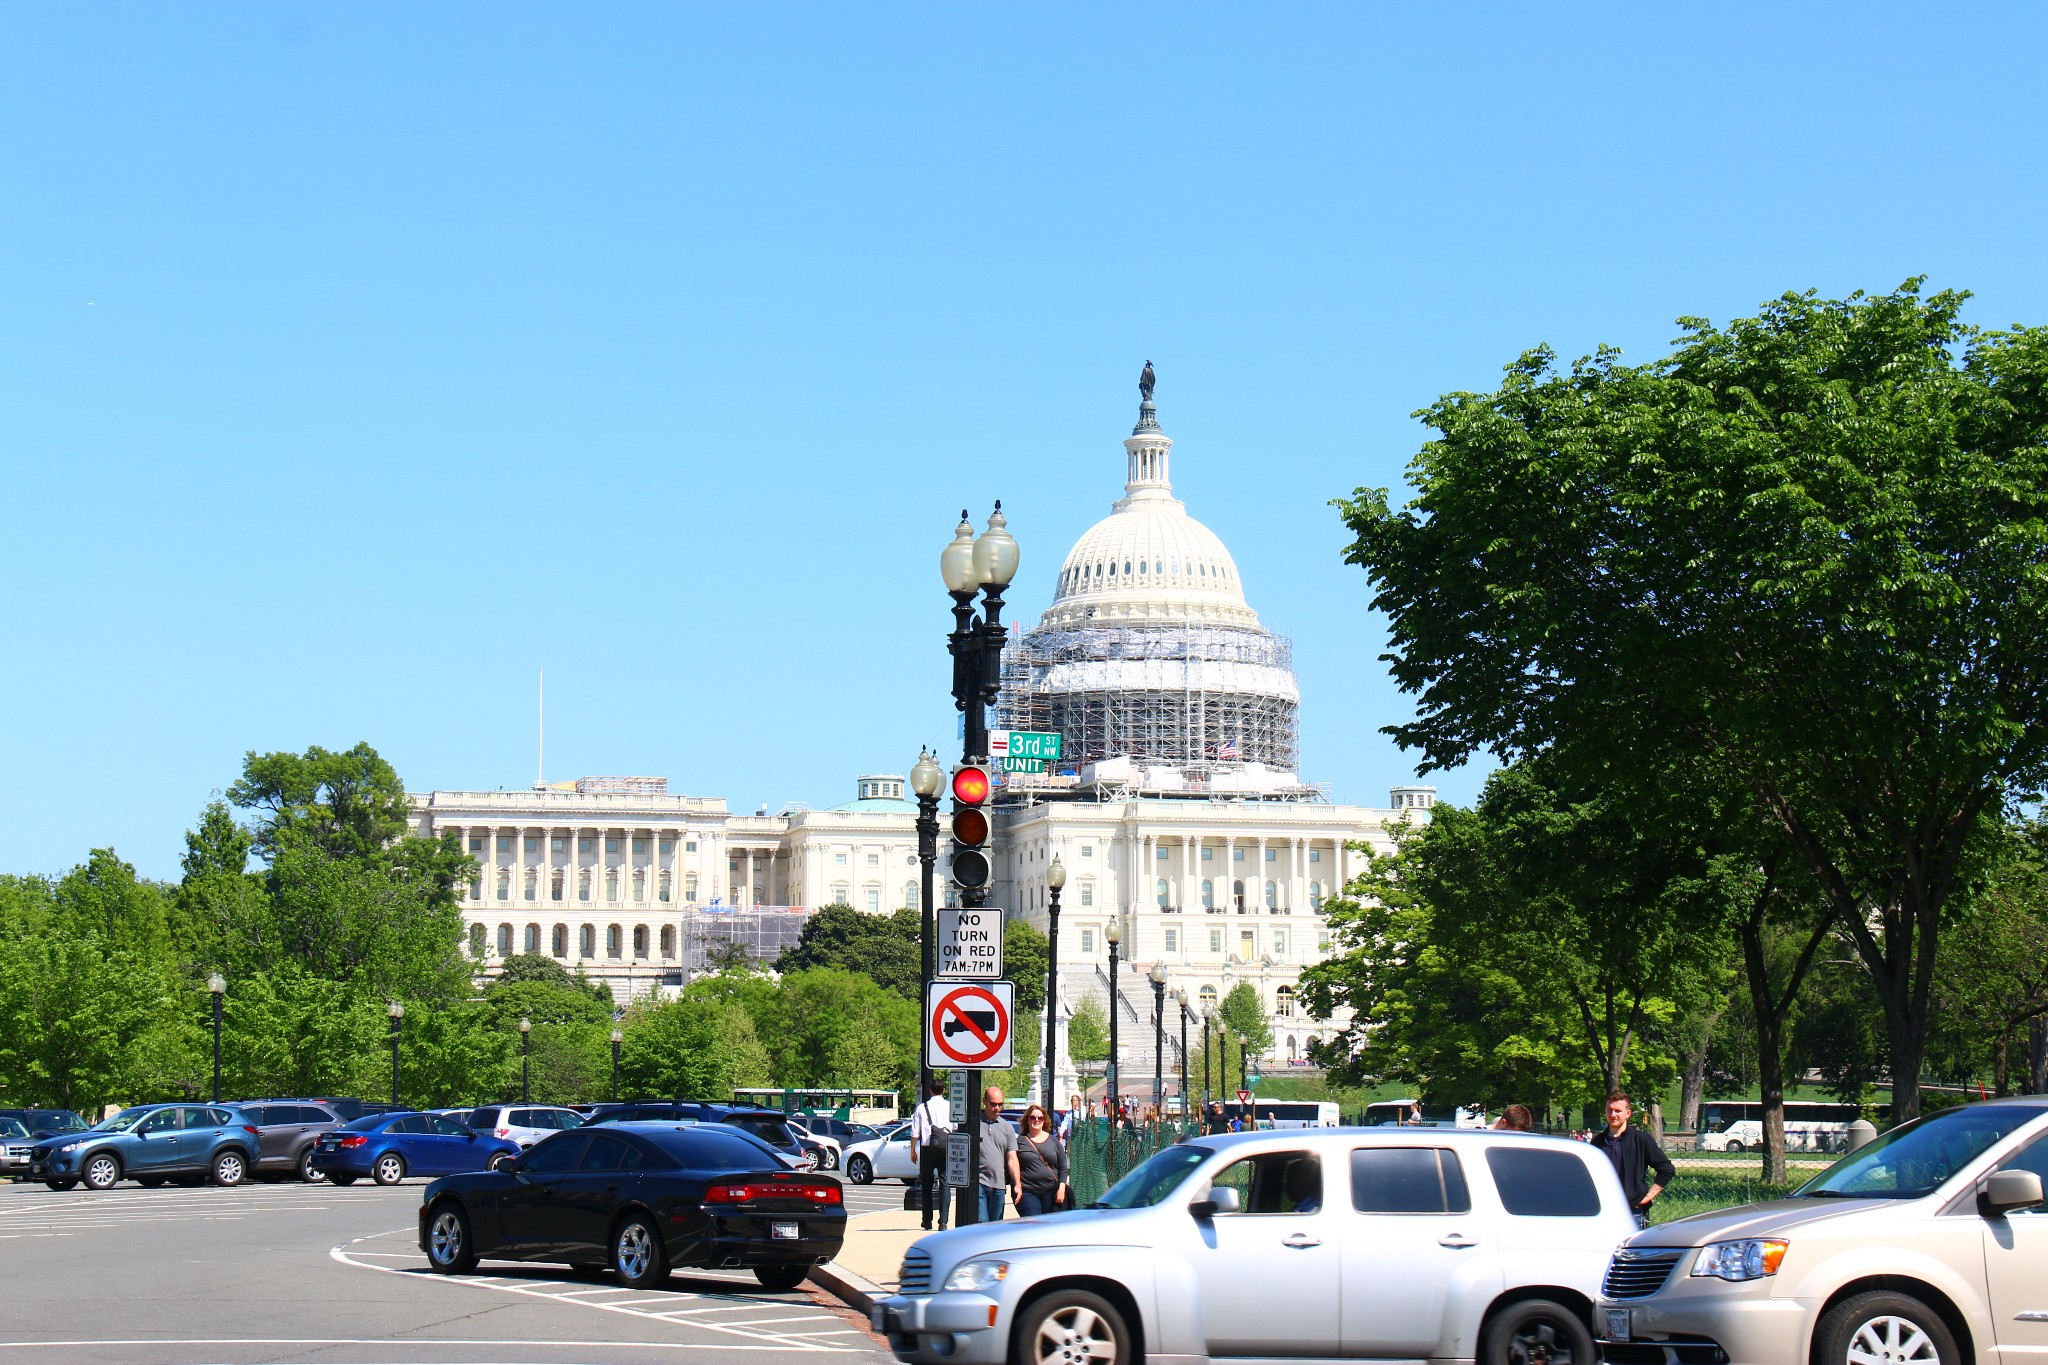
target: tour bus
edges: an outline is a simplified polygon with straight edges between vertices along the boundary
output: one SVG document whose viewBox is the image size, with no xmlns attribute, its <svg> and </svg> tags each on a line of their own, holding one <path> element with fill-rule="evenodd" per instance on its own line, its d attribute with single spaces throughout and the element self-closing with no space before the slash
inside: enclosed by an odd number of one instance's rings
<svg viewBox="0 0 2048 1365">
<path fill-rule="evenodd" d="M 1786 1147 L 1788 1151 L 1846 1152 L 1848 1125 L 1861 1116 L 1861 1106 L 1847 1103 L 1795 1101 L 1784 1103 Z M 1738 1153 L 1763 1149 L 1763 1104 L 1756 1100 L 1740 1101 L 1706 1101 L 1701 1106 L 1697 1150 Z"/>
<path fill-rule="evenodd" d="M 1411 1126 L 1460 1128 L 1486 1128 L 1489 1122 L 1483 1110 L 1476 1106 L 1457 1107 L 1428 1104 L 1409 1098 L 1370 1103 L 1365 1110 L 1364 1127 Z"/>
<path fill-rule="evenodd" d="M 1247 1108 L 1258 1127 L 1270 1126 L 1276 1129 L 1327 1127 L 1339 1127 L 1338 1104 L 1330 1101 L 1255 1100 Z M 1239 1113 L 1239 1105 L 1226 1105 L 1226 1113 Z"/>
<path fill-rule="evenodd" d="M 833 1117 L 850 1122 L 878 1127 L 895 1121 L 899 1115 L 898 1097 L 895 1091 L 874 1089 L 749 1087 L 734 1089 L 733 1102 L 737 1105 L 750 1105 L 791 1114 L 799 1113 Z"/>
</svg>

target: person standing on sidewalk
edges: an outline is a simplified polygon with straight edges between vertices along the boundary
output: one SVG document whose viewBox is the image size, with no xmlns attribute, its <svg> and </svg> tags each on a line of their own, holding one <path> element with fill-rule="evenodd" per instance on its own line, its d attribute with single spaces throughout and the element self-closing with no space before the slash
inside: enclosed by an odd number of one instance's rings
<svg viewBox="0 0 2048 1365">
<path fill-rule="evenodd" d="M 1023 1131 L 1017 1151 L 1021 1188 L 1017 1203 L 1020 1218 L 1054 1212 L 1065 1206 L 1070 1168 L 1065 1146 L 1053 1131 L 1044 1107 L 1034 1104 L 1027 1108 L 1023 1116 Z"/>
<path fill-rule="evenodd" d="M 1638 1227 L 1647 1228 L 1650 1208 L 1675 1175 L 1674 1165 L 1647 1131 L 1629 1126 L 1633 1108 L 1624 1092 L 1617 1090 L 1608 1095 L 1606 1107 L 1607 1127 L 1592 1138 L 1592 1144 L 1605 1152 L 1619 1177 Z M 1654 1170 L 1654 1184 L 1649 1178 Z"/>
<path fill-rule="evenodd" d="M 951 1131 L 951 1108 L 942 1082 L 934 1078 L 928 1085 L 928 1096 L 918 1107 L 912 1119 L 910 1140 L 913 1160 L 918 1164 L 920 1188 L 935 1191 L 932 1201 L 937 1207 L 939 1230 L 945 1230 L 949 1225 L 951 1200 L 946 1196 L 945 1173 L 945 1153 L 946 1137 Z M 929 1205 L 922 1210 L 922 1229 L 932 1229 L 933 1209 Z"/>
<path fill-rule="evenodd" d="M 1006 1095 L 999 1087 L 989 1087 L 984 1092 L 980 1127 L 979 1192 L 983 1222 L 1001 1221 L 1004 1216 L 1006 1194 L 1014 1199 L 1022 1193 L 1017 1132 L 1000 1113 Z"/>
</svg>

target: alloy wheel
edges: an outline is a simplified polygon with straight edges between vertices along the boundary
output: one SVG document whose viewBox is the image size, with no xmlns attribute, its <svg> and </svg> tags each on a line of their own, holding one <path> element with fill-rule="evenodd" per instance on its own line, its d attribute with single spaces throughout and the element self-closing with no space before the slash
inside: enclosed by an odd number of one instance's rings
<svg viewBox="0 0 2048 1365">
<path fill-rule="evenodd" d="M 1875 1317 L 1861 1325 L 1851 1338 L 1846 1355 L 1850 1365 L 1929 1365 L 1940 1360 L 1939 1350 L 1926 1332 L 1910 1319 L 1888 1315 Z"/>
<path fill-rule="evenodd" d="M 377 1183 L 385 1185 L 396 1185 L 404 1178 L 404 1163 L 396 1154 L 386 1154 L 378 1159 L 374 1168 L 374 1173 Z"/>
<path fill-rule="evenodd" d="M 232 1186 L 240 1183 L 245 1173 L 245 1164 L 241 1156 L 234 1152 L 225 1152 L 217 1158 L 214 1170 L 215 1183 L 222 1186 Z"/>
<path fill-rule="evenodd" d="M 104 1190 L 117 1183 L 120 1177 L 120 1169 L 118 1161 L 110 1155 L 101 1154 L 94 1157 L 87 1165 L 83 1173 L 84 1181 L 89 1188 L 96 1190 Z"/>
<path fill-rule="evenodd" d="M 1570 1341 L 1560 1337 L 1556 1324 L 1540 1319 L 1527 1323 L 1514 1333 L 1508 1343 L 1508 1359 L 1511 1365 L 1589 1365 L 1576 1360 Z"/>
<path fill-rule="evenodd" d="M 643 1224 L 636 1221 L 628 1224 L 620 1232 L 617 1248 L 617 1263 L 621 1273 L 629 1278 L 637 1279 L 646 1274 L 651 1262 L 654 1252 L 649 1232 Z"/>
<path fill-rule="evenodd" d="M 463 1230 L 461 1218 L 454 1210 L 444 1208 L 435 1218 L 430 1229 L 430 1255 L 439 1265 L 452 1265 L 460 1259 L 463 1251 Z"/>
<path fill-rule="evenodd" d="M 1046 1317 L 1039 1327 L 1034 1345 L 1033 1359 L 1041 1365 L 1073 1365 L 1086 1361 L 1115 1363 L 1117 1359 L 1117 1343 L 1109 1323 L 1099 1314 L 1084 1305 L 1072 1304 L 1058 1309 Z"/>
</svg>

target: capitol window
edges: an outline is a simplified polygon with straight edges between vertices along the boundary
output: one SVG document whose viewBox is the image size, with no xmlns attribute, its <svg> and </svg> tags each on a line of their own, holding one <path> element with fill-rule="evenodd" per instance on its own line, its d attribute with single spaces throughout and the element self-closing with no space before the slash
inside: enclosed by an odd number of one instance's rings
<svg viewBox="0 0 2048 1365">
<path fill-rule="evenodd" d="M 1285 930 L 1274 930 L 1273 935 L 1273 951 L 1276 957 L 1285 957 L 1287 950 L 1287 934 Z"/>
<path fill-rule="evenodd" d="M 524 951 L 529 954 L 539 954 L 541 950 L 541 930 L 539 924 L 530 924 L 526 927 L 524 941 Z"/>
<path fill-rule="evenodd" d="M 472 956 L 480 958 L 486 953 L 486 930 L 484 925 L 480 923 L 474 923 L 469 926 L 469 950 Z"/>
<path fill-rule="evenodd" d="M 1094 948 L 1094 930 L 1083 928 L 1081 932 L 1081 950 L 1084 955 L 1092 955 Z"/>
<path fill-rule="evenodd" d="M 1199 1002 L 1204 1009 L 1213 1008 L 1217 1002 L 1217 991 L 1213 985 L 1205 985 L 1200 988 L 1198 995 Z"/>
<path fill-rule="evenodd" d="M 1178 930 L 1169 927 L 1165 932 L 1165 952 L 1169 954 L 1175 954 L 1179 951 L 1178 938 Z"/>
<path fill-rule="evenodd" d="M 1168 907 L 1169 901 L 1169 885 L 1167 879 L 1161 878 L 1156 881 L 1156 890 L 1157 904 L 1162 908 Z"/>
<path fill-rule="evenodd" d="M 1201 893 L 1203 906 L 1209 909 L 1214 909 L 1214 881 L 1206 878 L 1201 881 Z"/>
<path fill-rule="evenodd" d="M 606 943 L 607 955 L 614 958 L 621 956 L 621 930 L 619 925 L 608 926 Z"/>
<path fill-rule="evenodd" d="M 648 957 L 648 929 L 644 926 L 636 926 L 633 931 L 633 954 L 636 959 L 644 959 Z"/>
<path fill-rule="evenodd" d="M 616 853 L 619 849 L 619 839 L 615 836 L 607 836 L 605 840 L 605 853 Z"/>
<path fill-rule="evenodd" d="M 1265 903 L 1268 908 L 1277 908 L 1277 883 L 1270 880 L 1265 883 Z"/>
<path fill-rule="evenodd" d="M 1081 884 L 1080 899 L 1080 904 L 1085 907 L 1092 906 L 1094 902 L 1094 891 L 1092 881 L 1085 881 Z"/>
<path fill-rule="evenodd" d="M 880 864 L 880 857 L 879 853 L 871 852 L 866 855 L 866 865 L 870 867 L 878 867 Z"/>
<path fill-rule="evenodd" d="M 690 840 L 685 842 L 685 852 L 694 852 L 698 851 L 698 843 L 694 840 Z"/>
<path fill-rule="evenodd" d="M 646 851 L 646 846 L 647 842 L 645 838 L 636 837 L 632 841 L 631 845 L 632 853 L 636 854 L 644 854 Z"/>
<path fill-rule="evenodd" d="M 552 955 L 557 958 L 566 958 L 568 954 L 568 926 L 559 924 L 554 927 L 552 935 Z"/>
<path fill-rule="evenodd" d="M 1284 985 L 1278 988 L 1275 993 L 1275 1014 L 1280 1017 L 1292 1017 L 1294 1013 L 1295 993 L 1292 987 Z"/>
<path fill-rule="evenodd" d="M 1200 851 L 1200 858 L 1204 861 L 1212 860 L 1213 854 L 1213 849 L 1207 846 L 1203 846 Z"/>
<path fill-rule="evenodd" d="M 1223 940 L 1223 931 L 1219 929 L 1210 931 L 1210 949 L 1212 953 L 1220 954 L 1224 951 Z"/>
<path fill-rule="evenodd" d="M 1094 849 L 1092 844 L 1083 844 L 1080 849 L 1082 858 L 1092 858 L 1094 855 Z"/>
<path fill-rule="evenodd" d="M 579 955 L 583 957 L 593 957 L 595 953 L 595 931 L 593 925 L 582 925 L 579 934 Z"/>
<path fill-rule="evenodd" d="M 1315 863 L 1321 861 L 1321 850 L 1317 849 L 1311 848 L 1308 855 L 1308 862 Z"/>
<path fill-rule="evenodd" d="M 870 913 L 880 914 L 881 906 L 881 894 L 879 890 L 870 889 L 865 892 L 867 908 Z"/>
</svg>

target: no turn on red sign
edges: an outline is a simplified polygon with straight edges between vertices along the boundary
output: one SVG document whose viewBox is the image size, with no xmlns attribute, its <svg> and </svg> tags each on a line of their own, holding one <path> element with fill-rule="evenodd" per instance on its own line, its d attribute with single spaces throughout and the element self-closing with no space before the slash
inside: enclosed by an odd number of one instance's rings
<svg viewBox="0 0 2048 1365">
<path fill-rule="evenodd" d="M 928 986 L 925 1039 L 926 1063 L 933 1068 L 1009 1069 L 1014 1063 L 1013 982 L 995 981 L 977 984 L 935 981 Z"/>
</svg>

